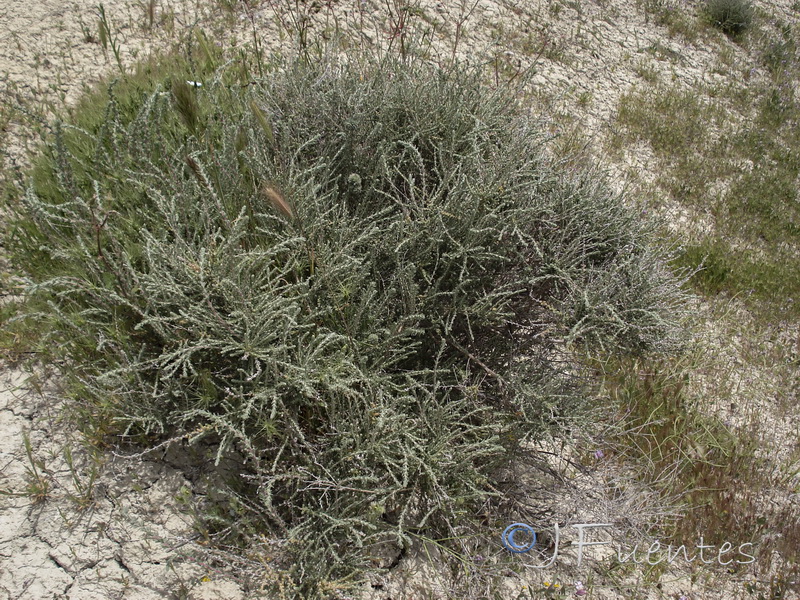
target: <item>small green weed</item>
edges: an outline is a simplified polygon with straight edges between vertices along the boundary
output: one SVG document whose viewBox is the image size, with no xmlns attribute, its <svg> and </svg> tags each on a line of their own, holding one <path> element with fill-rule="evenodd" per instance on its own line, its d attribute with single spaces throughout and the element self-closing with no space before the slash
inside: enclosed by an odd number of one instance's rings
<svg viewBox="0 0 800 600">
<path fill-rule="evenodd" d="M 88 454 L 88 472 L 85 476 L 79 472 L 79 468 L 75 463 L 71 449 L 68 445 L 64 447 L 63 456 L 71 475 L 73 491 L 67 493 L 67 497 L 76 505 L 79 510 L 85 510 L 91 508 L 95 502 L 94 494 L 95 490 L 95 484 L 100 473 L 101 457 L 97 448 L 87 448 Z"/>
<path fill-rule="evenodd" d="M 657 84 L 659 80 L 659 72 L 648 59 L 641 59 L 636 62 L 634 69 L 635 73 L 646 82 L 650 84 Z"/>
<path fill-rule="evenodd" d="M 740 285 L 731 282 L 736 267 L 730 256 L 730 252 L 727 245 L 716 244 L 709 240 L 705 240 L 700 243 L 685 246 L 679 258 L 679 264 L 693 272 L 693 281 L 696 287 L 708 294 L 716 294 L 725 289 L 740 289 Z"/>
<path fill-rule="evenodd" d="M 0 495 L 13 496 L 20 496 L 29 498 L 35 505 L 43 502 L 49 497 L 52 487 L 52 478 L 43 460 L 36 457 L 27 430 L 23 434 L 23 442 L 27 460 L 26 469 L 26 484 L 23 492 L 16 492 L 6 489 L 0 489 Z"/>
<path fill-rule="evenodd" d="M 153 29 L 156 23 L 156 12 L 157 0 L 140 0 L 139 5 L 141 7 L 143 15 L 142 26 L 143 30 L 149 31 Z"/>
<path fill-rule="evenodd" d="M 655 23 L 668 29 L 668 35 L 672 37 L 679 36 L 689 43 L 695 41 L 699 34 L 700 28 L 695 16 L 688 13 L 684 4 L 668 0 L 639 0 L 638 3 L 647 18 L 652 17 Z"/>
<path fill-rule="evenodd" d="M 783 39 L 768 42 L 761 54 L 761 59 L 763 63 L 769 70 L 773 77 L 778 77 L 791 68 L 797 57 L 797 41 L 790 35 Z"/>
<path fill-rule="evenodd" d="M 634 139 L 646 139 L 656 153 L 662 156 L 671 156 L 700 151 L 706 146 L 709 135 L 709 130 L 723 118 L 724 114 L 716 104 L 704 102 L 695 90 L 682 90 L 667 84 L 661 84 L 642 90 L 633 90 L 620 96 L 616 120 L 624 127 L 622 134 L 627 131 Z"/>
<path fill-rule="evenodd" d="M 110 47 L 115 58 L 118 67 L 121 73 L 124 73 L 124 68 L 121 56 L 121 47 L 116 29 L 113 27 L 102 3 L 95 8 L 98 19 L 97 25 L 98 31 L 98 38 L 104 53 L 107 57 L 108 48 Z"/>
</svg>

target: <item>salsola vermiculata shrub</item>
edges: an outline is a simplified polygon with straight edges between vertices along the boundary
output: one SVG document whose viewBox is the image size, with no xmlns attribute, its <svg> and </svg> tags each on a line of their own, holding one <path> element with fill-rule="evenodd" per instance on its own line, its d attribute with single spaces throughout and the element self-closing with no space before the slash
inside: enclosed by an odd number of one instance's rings
<svg viewBox="0 0 800 600">
<path fill-rule="evenodd" d="M 728 35 L 739 35 L 749 28 L 752 22 L 753 16 L 753 8 L 750 0 L 707 0 L 705 8 L 707 14 L 712 24 Z"/>
<path fill-rule="evenodd" d="M 418 531 L 432 537 L 456 536 L 476 523 L 475 509 L 496 491 L 489 484 L 524 445 L 562 430 L 580 418 L 586 401 L 573 349 L 597 348 L 624 353 L 673 350 L 681 293 L 660 255 L 650 247 L 651 228 L 591 175 L 559 172 L 543 155 L 544 137 L 508 91 L 485 88 L 478 72 L 457 68 L 444 70 L 418 62 L 329 60 L 317 65 L 287 62 L 261 78 L 238 77 L 235 69 L 222 69 L 197 88 L 177 79 L 163 82 L 133 111 L 116 98 L 112 87 L 105 116 L 91 131 L 61 124 L 21 203 L 16 229 L 17 261 L 27 268 L 33 302 L 53 344 L 67 357 L 73 392 L 94 420 L 114 423 L 111 432 L 150 445 L 181 435 L 194 442 L 201 437 L 243 457 L 238 520 L 261 519 L 278 535 L 295 541 L 295 575 L 309 595 L 314 582 L 334 579 L 365 563 L 372 543 L 389 539 L 406 546 Z"/>
</svg>

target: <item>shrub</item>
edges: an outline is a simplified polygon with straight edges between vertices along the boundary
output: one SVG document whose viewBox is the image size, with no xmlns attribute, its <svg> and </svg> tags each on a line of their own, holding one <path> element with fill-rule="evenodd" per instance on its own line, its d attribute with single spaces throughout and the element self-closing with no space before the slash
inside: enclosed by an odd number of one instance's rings
<svg viewBox="0 0 800 600">
<path fill-rule="evenodd" d="M 751 24 L 753 16 L 753 9 L 749 0 L 707 0 L 706 7 L 707 14 L 712 24 L 720 29 L 728 35 L 739 35 L 749 28 Z"/>
<path fill-rule="evenodd" d="M 455 539 L 478 522 L 476 508 L 498 492 L 496 477 L 528 443 L 564 431 L 584 416 L 587 396 L 573 348 L 601 348 L 620 353 L 669 352 L 678 347 L 682 294 L 661 253 L 651 245 L 652 227 L 605 188 L 597 175 L 562 173 L 542 156 L 545 139 L 508 90 L 483 87 L 479 72 L 410 62 L 328 59 L 319 64 L 283 63 L 260 79 L 225 67 L 196 88 L 175 77 L 162 77 L 151 94 L 121 96 L 111 86 L 104 116 L 79 127 L 61 124 L 19 204 L 14 237 L 17 264 L 26 266 L 35 316 L 48 331 L 45 341 L 69 359 L 71 388 L 90 421 L 110 423 L 106 430 L 151 445 L 173 436 L 214 443 L 217 457 L 240 456 L 243 467 L 231 496 L 234 530 L 259 520 L 294 542 L 294 576 L 305 598 L 320 593 L 321 586 L 367 565 L 370 545 L 390 540 L 406 548 L 416 532 Z"/>
</svg>

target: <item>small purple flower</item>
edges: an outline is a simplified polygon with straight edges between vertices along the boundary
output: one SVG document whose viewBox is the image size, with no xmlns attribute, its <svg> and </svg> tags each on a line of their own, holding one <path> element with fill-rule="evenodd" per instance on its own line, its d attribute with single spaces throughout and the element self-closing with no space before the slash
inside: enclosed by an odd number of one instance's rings
<svg viewBox="0 0 800 600">
<path fill-rule="evenodd" d="M 599 449 L 594 452 L 595 459 L 602 459 L 604 456 L 604 452 L 600 449 Z"/>
<path fill-rule="evenodd" d="M 575 591 L 575 595 L 578 596 L 584 596 L 588 593 L 587 592 L 584 588 L 580 588 Z"/>
</svg>

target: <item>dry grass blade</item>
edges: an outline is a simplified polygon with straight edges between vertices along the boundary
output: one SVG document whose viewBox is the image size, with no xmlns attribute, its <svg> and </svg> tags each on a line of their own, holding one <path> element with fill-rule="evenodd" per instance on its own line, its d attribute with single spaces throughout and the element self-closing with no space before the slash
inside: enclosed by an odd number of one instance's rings
<svg viewBox="0 0 800 600">
<path fill-rule="evenodd" d="M 175 80 L 172 85 L 172 93 L 177 111 L 187 127 L 192 133 L 196 133 L 198 123 L 200 114 L 200 109 L 192 87 L 184 81 Z"/>
<path fill-rule="evenodd" d="M 205 177 L 199 165 L 195 159 L 190 156 L 186 156 L 185 161 L 192 171 L 195 176 L 202 186 L 207 189 L 211 189 L 209 183 Z"/>
<path fill-rule="evenodd" d="M 262 190 L 263 195 L 267 198 L 273 207 L 279 212 L 289 219 L 294 219 L 295 215 L 294 211 L 290 204 L 286 201 L 281 193 L 274 187 L 270 185 L 266 185 Z"/>
<path fill-rule="evenodd" d="M 255 100 L 250 100 L 250 106 L 251 110 L 265 134 L 270 144 L 274 146 L 274 137 L 272 128 L 268 118 L 264 111 L 260 109 Z"/>
</svg>

